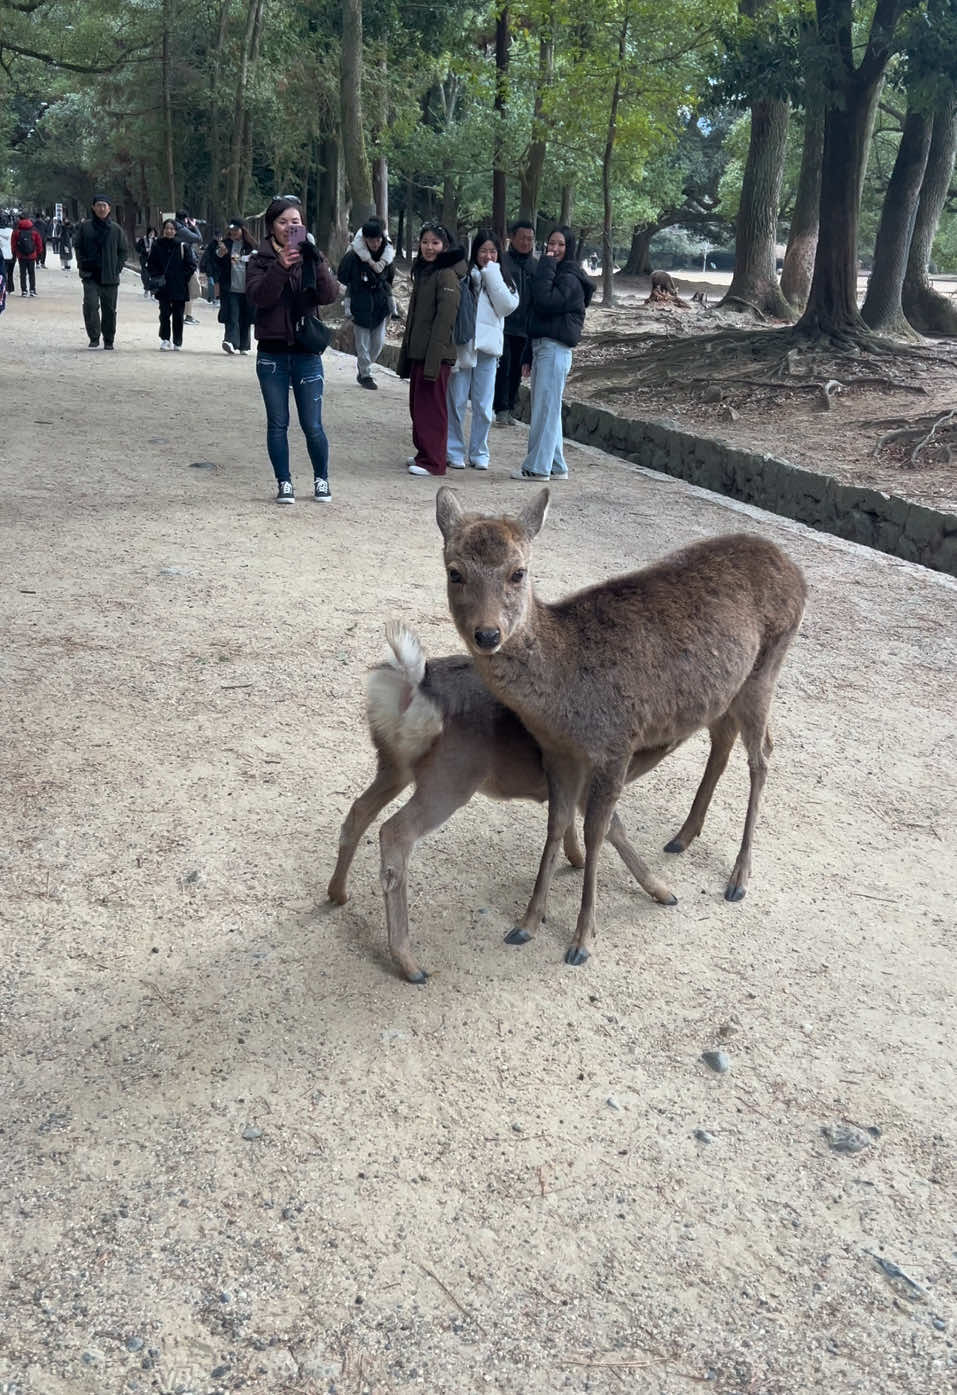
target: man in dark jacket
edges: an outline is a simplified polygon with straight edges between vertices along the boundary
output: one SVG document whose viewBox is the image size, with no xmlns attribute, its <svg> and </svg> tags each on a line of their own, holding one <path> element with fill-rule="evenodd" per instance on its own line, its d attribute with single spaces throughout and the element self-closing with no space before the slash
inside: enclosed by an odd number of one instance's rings
<svg viewBox="0 0 957 1395">
<path fill-rule="evenodd" d="M 496 373 L 493 406 L 496 424 L 501 426 L 514 424 L 513 412 L 517 399 L 523 357 L 526 347 L 532 281 L 538 264 L 534 252 L 534 227 L 530 222 L 521 220 L 511 224 L 508 248 L 503 257 L 503 268 L 510 272 L 520 298 L 518 308 L 505 319 L 503 351 Z"/>
<path fill-rule="evenodd" d="M 102 327 L 103 350 L 112 350 L 114 346 L 117 298 L 120 275 L 126 263 L 128 248 L 123 230 L 110 219 L 111 203 L 105 194 L 96 194 L 92 206 L 92 216 L 81 223 L 74 245 L 79 275 L 83 283 L 83 312 L 90 348 L 99 348 Z"/>
<path fill-rule="evenodd" d="M 346 288 L 345 313 L 353 322 L 357 361 L 357 381 L 363 388 L 376 390 L 377 385 L 371 374 L 371 366 L 377 359 L 384 345 L 387 321 L 394 304 L 391 288 L 395 273 L 394 262 L 395 250 L 380 219 L 373 217 L 364 222 L 338 267 L 337 278 Z"/>
</svg>

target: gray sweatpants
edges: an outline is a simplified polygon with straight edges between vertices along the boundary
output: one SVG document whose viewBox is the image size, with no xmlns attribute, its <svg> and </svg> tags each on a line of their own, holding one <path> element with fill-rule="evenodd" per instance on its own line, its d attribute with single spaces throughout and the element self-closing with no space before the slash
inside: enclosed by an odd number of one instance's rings
<svg viewBox="0 0 957 1395">
<path fill-rule="evenodd" d="M 370 376 L 371 367 L 381 352 L 385 341 L 387 320 L 384 319 L 380 324 L 370 330 L 353 324 L 357 361 L 357 376 L 362 377 Z"/>
</svg>

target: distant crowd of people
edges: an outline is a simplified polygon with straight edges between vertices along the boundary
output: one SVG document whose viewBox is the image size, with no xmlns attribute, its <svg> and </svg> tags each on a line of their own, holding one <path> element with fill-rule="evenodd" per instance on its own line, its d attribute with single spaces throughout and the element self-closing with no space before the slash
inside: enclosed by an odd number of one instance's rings
<svg viewBox="0 0 957 1395">
<path fill-rule="evenodd" d="M 478 229 L 466 251 L 438 221 L 423 223 L 411 269 L 412 286 L 398 363 L 398 375 L 408 381 L 414 453 L 405 464 L 412 476 L 444 476 L 448 469 L 489 469 L 491 426 L 512 426 L 521 377 L 529 378 L 531 405 L 528 451 L 513 480 L 567 478 L 568 468 L 562 451 L 562 394 L 595 285 L 575 258 L 575 239 L 569 227 L 555 226 L 537 257 L 533 224 L 522 219 L 512 224 L 506 249 L 491 229 Z M 185 324 L 199 323 L 190 312 L 205 276 L 207 301 L 218 306 L 225 354 L 246 356 L 257 342 L 256 372 L 266 412 L 266 444 L 280 505 L 295 503 L 288 442 L 290 390 L 313 469 L 312 494 L 318 502 L 330 500 L 329 445 L 322 419 L 324 376 L 322 354 L 331 337 L 317 310 L 342 296 L 355 341 L 358 386 L 370 391 L 377 386 L 372 370 L 383 349 L 389 317 L 399 316 L 394 295 L 395 250 L 383 221 L 370 217 L 356 232 L 335 273 L 303 223 L 300 200 L 287 195 L 273 200 L 264 214 L 265 237 L 257 243 L 239 217 L 208 239 L 185 208 L 135 241 L 144 295 L 158 302 L 160 351 L 181 351 Z M 22 296 L 36 296 L 36 264 L 45 265 L 46 241 L 54 242 L 65 268 L 75 255 L 83 290 L 83 315 L 90 349 L 114 349 L 118 285 L 130 254 L 125 233 L 113 219 L 110 197 L 96 194 L 88 217 L 75 229 L 66 218 L 53 225 L 32 218 L 0 219 L 0 242 L 9 286 L 18 264 Z"/>
</svg>

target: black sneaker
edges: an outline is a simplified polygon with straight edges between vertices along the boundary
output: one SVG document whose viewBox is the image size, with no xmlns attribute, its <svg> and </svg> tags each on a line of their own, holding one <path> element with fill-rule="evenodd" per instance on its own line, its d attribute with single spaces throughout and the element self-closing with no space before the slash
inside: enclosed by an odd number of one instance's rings
<svg viewBox="0 0 957 1395">
<path fill-rule="evenodd" d="M 291 481 L 287 480 L 279 482 L 276 498 L 276 502 L 280 504 L 290 505 L 295 503 L 295 497 L 293 485 Z"/>
<path fill-rule="evenodd" d="M 108 342 L 104 341 L 103 346 L 104 351 L 110 351 L 114 350 L 114 345 L 112 341 Z"/>
<path fill-rule="evenodd" d="M 377 384 L 371 376 L 360 377 L 357 380 L 360 386 L 366 389 L 373 390 L 377 390 Z"/>
<path fill-rule="evenodd" d="M 100 345 L 99 339 L 90 339 L 88 346 L 91 349 L 99 349 Z"/>
<path fill-rule="evenodd" d="M 314 497 L 317 502 L 327 502 L 331 500 L 331 491 L 327 480 L 317 477 L 314 481 Z"/>
</svg>

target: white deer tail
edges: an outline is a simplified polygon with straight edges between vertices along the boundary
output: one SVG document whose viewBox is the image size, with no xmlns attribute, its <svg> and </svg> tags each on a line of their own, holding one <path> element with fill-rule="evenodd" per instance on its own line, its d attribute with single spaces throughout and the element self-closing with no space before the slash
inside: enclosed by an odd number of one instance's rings
<svg viewBox="0 0 957 1395">
<path fill-rule="evenodd" d="M 392 652 L 387 662 L 371 670 L 367 685 L 367 715 L 374 742 L 386 749 L 401 768 L 407 770 L 430 748 L 442 733 L 443 721 L 441 708 L 420 689 L 426 670 L 425 656 L 418 637 L 400 622 L 390 622 L 386 628 L 386 638 Z"/>
</svg>

